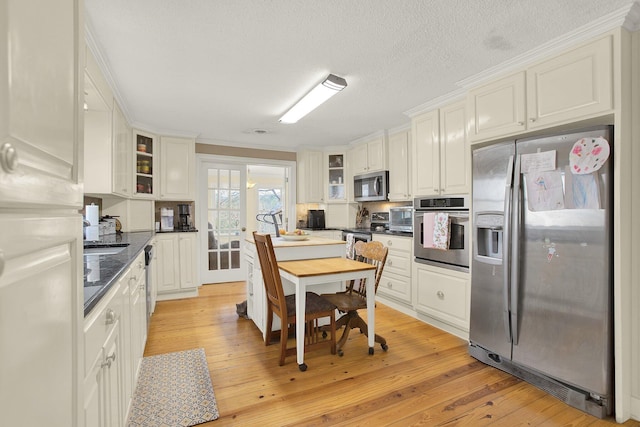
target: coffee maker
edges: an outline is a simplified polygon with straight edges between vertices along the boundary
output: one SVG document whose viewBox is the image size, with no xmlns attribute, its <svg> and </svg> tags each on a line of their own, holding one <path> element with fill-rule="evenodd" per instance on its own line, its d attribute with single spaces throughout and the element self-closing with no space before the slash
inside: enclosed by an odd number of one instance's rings
<svg viewBox="0 0 640 427">
<path fill-rule="evenodd" d="M 187 230 L 191 228 L 190 221 L 190 212 L 191 204 L 178 204 L 179 216 L 180 217 L 179 224 L 179 228 L 182 230 Z"/>
</svg>

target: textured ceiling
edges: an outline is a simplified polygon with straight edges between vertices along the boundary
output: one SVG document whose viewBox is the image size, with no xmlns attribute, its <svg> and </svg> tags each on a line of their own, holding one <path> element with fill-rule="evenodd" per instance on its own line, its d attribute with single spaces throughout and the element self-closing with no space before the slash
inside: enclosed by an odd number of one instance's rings
<svg viewBox="0 0 640 427">
<path fill-rule="evenodd" d="M 199 142 L 291 150 L 303 146 L 342 145 L 382 130 L 395 128 L 410 122 L 404 112 L 459 89 L 459 81 L 518 56 L 564 34 L 633 3 L 628 0 L 210 0 L 85 0 L 88 39 L 95 50 L 131 124 L 156 132 L 197 136 Z M 296 124 L 278 124 L 279 117 L 313 86 L 323 80 L 330 72 L 345 78 L 349 86 Z"/>
</svg>

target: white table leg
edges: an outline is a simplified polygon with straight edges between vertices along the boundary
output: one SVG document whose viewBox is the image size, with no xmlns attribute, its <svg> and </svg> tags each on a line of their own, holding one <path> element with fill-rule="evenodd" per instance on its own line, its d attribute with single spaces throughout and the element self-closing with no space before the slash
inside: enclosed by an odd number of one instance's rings
<svg viewBox="0 0 640 427">
<path fill-rule="evenodd" d="M 369 352 L 373 355 L 373 350 L 375 343 L 375 279 L 374 270 L 370 270 L 367 274 L 366 282 L 367 302 L 367 315 L 368 337 Z"/>
<path fill-rule="evenodd" d="M 304 351 L 305 339 L 304 334 L 305 330 L 306 294 L 306 286 L 301 283 L 301 278 L 295 281 L 296 291 L 296 340 L 297 362 L 300 370 L 305 372 L 306 366 L 304 363 Z"/>
</svg>

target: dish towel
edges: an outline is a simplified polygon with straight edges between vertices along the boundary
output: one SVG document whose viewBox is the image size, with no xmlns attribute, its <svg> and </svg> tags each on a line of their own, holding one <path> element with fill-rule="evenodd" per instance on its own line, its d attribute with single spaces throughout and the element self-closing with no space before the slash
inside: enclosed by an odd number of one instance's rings
<svg viewBox="0 0 640 427">
<path fill-rule="evenodd" d="M 450 226 L 450 221 L 448 213 L 425 213 L 423 219 L 423 247 L 426 248 L 444 250 L 448 250 L 449 246 Z"/>
<path fill-rule="evenodd" d="M 422 226 L 423 228 L 423 248 L 434 248 L 434 235 L 435 213 L 424 213 Z"/>
<path fill-rule="evenodd" d="M 435 249 L 445 250 L 449 250 L 450 224 L 450 219 L 448 213 L 435 213 L 433 236 L 433 244 Z"/>
<path fill-rule="evenodd" d="M 346 258 L 349 259 L 354 259 L 354 245 L 355 241 L 354 236 L 351 232 L 346 235 Z"/>
</svg>

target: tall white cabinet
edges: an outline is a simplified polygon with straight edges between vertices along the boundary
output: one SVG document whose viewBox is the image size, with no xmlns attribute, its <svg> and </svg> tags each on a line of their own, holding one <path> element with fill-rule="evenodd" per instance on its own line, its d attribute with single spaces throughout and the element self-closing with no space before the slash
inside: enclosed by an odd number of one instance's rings
<svg viewBox="0 0 640 427">
<path fill-rule="evenodd" d="M 74 426 L 80 421 L 81 359 L 80 347 L 83 315 L 82 278 L 82 222 L 78 211 L 82 206 L 82 120 L 84 52 L 82 14 L 77 1 L 69 0 L 7 0 L 0 3 L 0 136 L 0 288 L 0 361 L 0 416 L 2 425 L 41 425 Z"/>
</svg>

